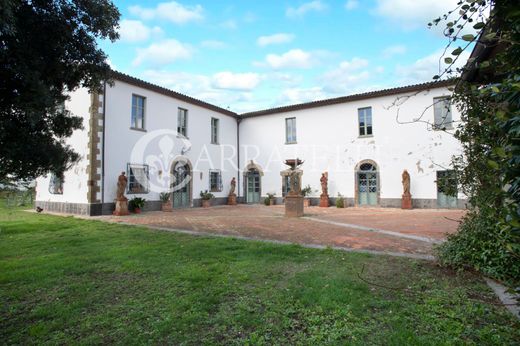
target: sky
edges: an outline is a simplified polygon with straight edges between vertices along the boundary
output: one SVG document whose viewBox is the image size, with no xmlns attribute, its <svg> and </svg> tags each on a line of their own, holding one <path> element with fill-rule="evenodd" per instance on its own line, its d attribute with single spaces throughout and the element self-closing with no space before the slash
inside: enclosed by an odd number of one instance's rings
<svg viewBox="0 0 520 346">
<path fill-rule="evenodd" d="M 239 113 L 293 104 L 430 81 L 439 70 L 439 59 L 447 42 L 440 28 L 429 29 L 427 23 L 456 6 L 457 0 L 263 0 L 210 1 L 198 0 L 160 1 L 112 0 L 121 12 L 120 39 L 114 43 L 103 41 L 99 45 L 108 55 L 111 66 L 116 70 Z"/>
</svg>

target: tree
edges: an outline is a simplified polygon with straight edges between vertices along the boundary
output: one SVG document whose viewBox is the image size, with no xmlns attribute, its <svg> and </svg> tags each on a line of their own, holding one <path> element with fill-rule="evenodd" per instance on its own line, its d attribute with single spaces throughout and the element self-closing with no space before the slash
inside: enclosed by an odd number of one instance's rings
<svg viewBox="0 0 520 346">
<path fill-rule="evenodd" d="M 456 267 L 470 267 L 518 288 L 520 283 L 520 6 L 517 0 L 465 0 L 459 2 L 456 9 L 437 19 L 430 25 L 436 25 L 445 20 L 446 24 L 445 35 L 449 40 L 444 61 L 452 65 L 462 52 L 476 42 L 472 55 L 464 68 L 458 70 L 449 68 L 436 78 L 456 72 L 461 74 L 453 95 L 453 100 L 461 112 L 462 123 L 454 135 L 462 143 L 463 155 L 454 158 L 453 163 L 456 169 L 459 185 L 469 199 L 469 210 L 462 222 L 457 233 L 448 237 L 448 241 L 438 248 L 441 262 Z M 478 35 L 462 34 L 465 27 L 470 25 L 478 31 Z M 486 9 L 490 9 L 488 18 L 481 15 Z M 456 15 L 455 21 L 449 18 L 452 14 Z"/>
<path fill-rule="evenodd" d="M 67 93 L 79 87 L 86 87 L 92 90 L 99 90 L 101 83 L 109 77 L 110 68 L 106 62 L 106 55 L 97 45 L 97 40 L 109 39 L 114 42 L 118 37 L 117 29 L 120 15 L 118 9 L 108 0 L 2 0 L 0 10 L 0 181 L 34 178 L 50 171 L 60 174 L 78 159 L 78 154 L 64 142 L 74 130 L 82 128 L 82 119 L 65 110 L 63 104 L 67 98 Z"/>
</svg>

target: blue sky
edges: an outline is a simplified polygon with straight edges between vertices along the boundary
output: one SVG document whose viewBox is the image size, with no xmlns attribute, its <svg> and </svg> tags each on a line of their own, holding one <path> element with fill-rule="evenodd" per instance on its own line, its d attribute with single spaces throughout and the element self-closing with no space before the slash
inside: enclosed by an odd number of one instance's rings
<svg viewBox="0 0 520 346">
<path fill-rule="evenodd" d="M 439 29 L 428 30 L 427 24 L 431 19 L 455 7 L 457 0 L 333 0 L 195 1 L 154 1 L 114 0 L 122 15 L 120 25 L 121 39 L 115 43 L 101 42 L 101 46 L 109 56 L 110 63 L 117 70 L 175 90 L 237 112 L 244 112 L 385 88 L 429 81 L 438 72 L 438 61 L 446 41 Z"/>
</svg>

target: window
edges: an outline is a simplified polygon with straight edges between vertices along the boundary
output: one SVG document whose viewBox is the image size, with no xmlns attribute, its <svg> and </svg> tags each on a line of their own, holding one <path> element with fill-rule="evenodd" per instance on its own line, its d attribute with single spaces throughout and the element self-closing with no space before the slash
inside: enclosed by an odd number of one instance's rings
<svg viewBox="0 0 520 346">
<path fill-rule="evenodd" d="M 181 136 L 187 137 L 187 127 L 188 109 L 178 108 L 178 120 L 177 131 L 178 135 L 183 135 Z"/>
<path fill-rule="evenodd" d="M 127 168 L 128 172 L 128 185 L 127 189 L 129 194 L 141 194 L 148 193 L 148 189 L 149 169 L 148 165 L 128 164 Z"/>
<path fill-rule="evenodd" d="M 437 98 L 434 98 L 434 129 L 452 129 L 452 118 L 450 101 L 450 97 L 441 97 Z"/>
<path fill-rule="evenodd" d="M 49 192 L 52 194 L 63 194 L 63 176 L 59 176 L 53 173 L 50 174 L 49 188 Z"/>
<path fill-rule="evenodd" d="M 219 119 L 215 118 L 211 118 L 211 143 L 214 144 L 218 144 L 219 142 Z"/>
<path fill-rule="evenodd" d="M 136 95 L 132 95 L 132 109 L 131 128 L 136 129 L 144 129 L 145 102 L 145 98 L 141 96 Z"/>
<path fill-rule="evenodd" d="M 286 123 L 286 143 L 296 143 L 297 139 L 296 138 L 296 118 L 287 118 L 285 119 Z"/>
<path fill-rule="evenodd" d="M 221 171 L 219 170 L 210 170 L 209 174 L 210 184 L 210 192 L 218 192 L 222 191 L 222 186 Z"/>
<path fill-rule="evenodd" d="M 362 136 L 370 136 L 373 134 L 372 127 L 372 111 L 371 107 L 365 107 L 367 108 L 362 108 L 358 109 L 359 127 L 359 135 Z"/>
</svg>

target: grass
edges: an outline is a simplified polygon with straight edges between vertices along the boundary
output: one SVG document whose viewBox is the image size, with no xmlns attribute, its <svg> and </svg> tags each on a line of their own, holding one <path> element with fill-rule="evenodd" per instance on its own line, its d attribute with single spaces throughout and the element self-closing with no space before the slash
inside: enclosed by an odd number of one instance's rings
<svg viewBox="0 0 520 346">
<path fill-rule="evenodd" d="M 348 253 L 230 239 L 197 237 L 78 219 L 28 213 L 20 210 L 0 208 L 0 341 L 6 344 L 158 344 L 372 344 L 401 345 L 482 344 L 511 345 L 520 343 L 520 325 L 497 300 L 479 277 L 469 273 L 453 273 L 428 262 L 399 258 Z M 358 277 L 362 278 L 387 288 L 367 284 Z"/>
</svg>

